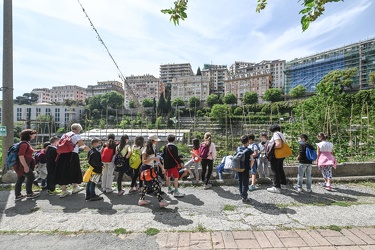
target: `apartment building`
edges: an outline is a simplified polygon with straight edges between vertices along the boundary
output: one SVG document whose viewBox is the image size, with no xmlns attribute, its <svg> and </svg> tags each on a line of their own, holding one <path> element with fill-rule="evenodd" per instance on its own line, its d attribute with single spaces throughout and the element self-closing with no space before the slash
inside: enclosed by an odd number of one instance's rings
<svg viewBox="0 0 375 250">
<path fill-rule="evenodd" d="M 180 64 L 166 64 L 160 65 L 160 78 L 163 83 L 167 86 L 171 84 L 173 79 L 182 76 L 193 76 L 194 74 L 190 63 L 184 63 Z"/>
<path fill-rule="evenodd" d="M 133 75 L 126 77 L 126 82 L 124 92 L 124 98 L 125 98 L 124 102 L 125 108 L 129 108 L 129 101 L 136 99 L 141 104 L 144 98 L 149 98 L 158 100 L 162 92 L 165 96 L 165 86 L 163 82 L 158 78 L 157 78 L 152 75 L 147 74 L 145 75 L 141 75 L 135 76 Z M 132 93 L 134 93 L 134 97 Z"/>
<path fill-rule="evenodd" d="M 236 61 L 229 67 L 229 75 L 233 75 L 232 76 L 236 74 L 236 72 L 237 74 L 239 69 L 248 67 L 255 64 L 255 63 L 250 62 Z"/>
<path fill-rule="evenodd" d="M 224 80 L 228 78 L 228 70 L 227 65 L 220 65 L 204 64 L 204 66 L 202 70 L 201 71 L 201 75 L 204 77 L 208 77 L 209 79 L 210 85 L 210 94 L 216 94 L 220 95 L 224 93 Z"/>
<path fill-rule="evenodd" d="M 46 88 L 36 88 L 34 89 L 30 92 L 38 95 L 38 99 L 37 103 L 50 103 L 51 101 L 50 89 Z"/>
<path fill-rule="evenodd" d="M 117 81 L 104 81 L 100 82 L 97 82 L 97 85 L 88 85 L 87 90 L 86 88 L 87 94 L 87 98 L 98 95 L 101 95 L 109 92 L 114 91 L 122 95 L 124 95 L 124 90 L 123 85 L 121 82 Z"/>
<path fill-rule="evenodd" d="M 68 99 L 70 100 L 81 101 L 85 102 L 85 100 L 87 96 L 86 92 L 86 88 L 81 87 L 76 85 L 66 85 L 64 86 L 58 86 L 52 87 L 51 91 L 50 89 L 51 102 L 60 103 L 64 102 L 64 100 Z"/>
<path fill-rule="evenodd" d="M 206 76 L 198 75 L 196 76 L 184 76 L 173 78 L 171 85 L 171 100 L 178 98 L 182 98 L 186 103 L 191 97 L 195 97 L 200 98 L 201 102 L 206 101 L 209 94 L 210 87 L 210 78 Z"/>
</svg>

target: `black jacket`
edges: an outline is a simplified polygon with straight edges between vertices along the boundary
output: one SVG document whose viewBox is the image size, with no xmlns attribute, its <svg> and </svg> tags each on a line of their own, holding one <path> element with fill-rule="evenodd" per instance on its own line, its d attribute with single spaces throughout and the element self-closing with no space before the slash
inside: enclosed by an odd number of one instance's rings
<svg viewBox="0 0 375 250">
<path fill-rule="evenodd" d="M 57 152 L 56 147 L 52 146 L 48 146 L 46 150 L 47 164 L 47 170 L 49 169 L 51 170 L 55 168 L 56 166 L 56 162 Z"/>
<path fill-rule="evenodd" d="M 102 168 L 103 164 L 101 159 L 101 155 L 99 151 L 96 150 L 98 149 L 93 148 L 87 153 L 88 162 L 94 169 L 93 171 L 98 174 L 101 174 L 102 172 Z"/>
<path fill-rule="evenodd" d="M 176 160 L 178 163 L 182 163 L 182 161 L 179 157 L 178 152 L 178 148 L 173 144 L 168 144 L 164 147 L 162 155 L 164 162 L 164 168 L 167 169 L 171 169 L 175 167 L 177 167 L 177 165 Z M 169 151 L 168 149 L 169 147 Z M 173 154 L 173 158 L 172 156 Z"/>
<path fill-rule="evenodd" d="M 312 160 L 311 162 L 308 158 L 307 160 L 306 153 L 306 147 L 308 147 L 312 149 L 316 149 L 313 146 L 308 143 L 300 143 L 299 146 L 299 163 L 306 164 L 312 164 Z"/>
</svg>

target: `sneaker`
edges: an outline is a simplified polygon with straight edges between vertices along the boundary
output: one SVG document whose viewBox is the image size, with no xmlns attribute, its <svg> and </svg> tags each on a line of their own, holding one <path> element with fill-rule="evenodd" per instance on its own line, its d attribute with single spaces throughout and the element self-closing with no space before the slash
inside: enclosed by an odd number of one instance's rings
<svg viewBox="0 0 375 250">
<path fill-rule="evenodd" d="M 139 200 L 138 203 L 139 206 L 148 205 L 151 203 L 149 200 Z"/>
<path fill-rule="evenodd" d="M 85 201 L 90 201 L 90 197 L 86 196 L 85 199 Z"/>
<path fill-rule="evenodd" d="M 66 191 L 61 191 L 60 196 L 60 198 L 63 198 L 70 195 L 71 193 L 69 191 L 65 190 Z"/>
<path fill-rule="evenodd" d="M 249 191 L 254 191 L 255 190 L 255 186 L 254 185 L 250 185 L 249 187 Z"/>
<path fill-rule="evenodd" d="M 281 193 L 281 189 L 280 188 L 272 187 L 271 188 L 267 188 L 267 191 L 273 193 Z"/>
<path fill-rule="evenodd" d="M 129 191 L 129 194 L 133 194 L 133 193 L 137 192 L 137 189 L 133 188 L 132 187 Z"/>
<path fill-rule="evenodd" d="M 307 194 L 308 193 L 312 193 L 312 189 L 306 189 Z"/>
<path fill-rule="evenodd" d="M 302 188 L 298 187 L 299 186 L 294 186 L 294 189 L 298 192 L 302 192 L 303 191 Z"/>
<path fill-rule="evenodd" d="M 287 189 L 287 185 L 280 184 L 282 185 L 280 185 L 282 190 L 283 188 L 284 190 Z"/>
<path fill-rule="evenodd" d="M 182 197 L 186 196 L 185 195 L 184 193 L 181 193 L 177 190 L 175 190 L 173 194 L 173 196 L 177 198 Z"/>
<path fill-rule="evenodd" d="M 103 198 L 104 197 L 100 196 L 96 195 L 98 196 L 93 197 L 90 199 L 88 200 L 92 201 L 96 201 L 103 200 Z"/>
<path fill-rule="evenodd" d="M 327 185 L 327 183 L 325 182 L 321 182 L 317 183 L 322 187 L 325 188 Z"/>
<path fill-rule="evenodd" d="M 48 189 L 47 188 L 47 184 L 46 184 L 42 186 L 41 185 L 42 190 Z"/>
<path fill-rule="evenodd" d="M 23 199 L 26 198 L 26 195 L 21 195 L 23 194 L 20 195 L 15 197 L 15 201 L 18 201 Z"/>
<path fill-rule="evenodd" d="M 244 203 L 248 203 L 251 202 L 251 199 L 247 197 L 246 198 L 242 198 L 242 202 Z"/>
<path fill-rule="evenodd" d="M 75 187 L 74 187 L 72 191 L 72 194 L 74 194 L 78 193 L 83 190 L 84 190 L 84 188 L 79 186 Z"/>
<path fill-rule="evenodd" d="M 107 195 L 109 193 L 113 193 L 114 191 L 114 189 L 107 189 L 106 191 Z"/>
<path fill-rule="evenodd" d="M 118 192 L 118 196 L 122 196 L 125 192 L 125 190 L 122 190 Z"/>
<path fill-rule="evenodd" d="M 332 190 L 331 186 L 327 186 L 324 188 L 328 191 L 331 191 Z"/>
<path fill-rule="evenodd" d="M 30 193 L 32 194 L 27 194 L 27 199 L 32 199 L 36 198 L 40 196 L 40 193 Z"/>
<path fill-rule="evenodd" d="M 47 191 L 49 195 L 56 195 L 61 193 L 56 190 L 52 191 L 49 190 Z"/>
<path fill-rule="evenodd" d="M 163 208 L 167 207 L 170 203 L 169 201 L 163 200 L 159 202 L 160 207 Z"/>
<path fill-rule="evenodd" d="M 205 190 L 210 189 L 212 188 L 212 184 L 210 183 L 204 186 L 204 188 Z"/>
</svg>

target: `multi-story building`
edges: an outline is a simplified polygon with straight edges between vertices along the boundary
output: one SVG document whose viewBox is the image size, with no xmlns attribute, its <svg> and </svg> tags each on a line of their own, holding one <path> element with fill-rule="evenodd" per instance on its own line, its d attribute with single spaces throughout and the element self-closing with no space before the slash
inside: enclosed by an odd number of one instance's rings
<svg viewBox="0 0 375 250">
<path fill-rule="evenodd" d="M 30 92 L 38 95 L 38 103 L 50 103 L 51 101 L 50 89 L 46 88 L 36 88 L 34 89 Z"/>
<path fill-rule="evenodd" d="M 74 85 L 66 85 L 64 86 L 56 86 L 51 88 L 50 94 L 51 98 L 51 102 L 60 103 L 64 102 L 64 100 L 70 100 L 81 101 L 85 102 L 86 96 L 86 88 Z"/>
<path fill-rule="evenodd" d="M 229 75 L 235 75 L 241 67 L 242 68 L 248 67 L 255 64 L 255 63 L 250 62 L 236 61 L 230 66 L 229 71 Z"/>
<path fill-rule="evenodd" d="M 210 81 L 209 77 L 200 75 L 194 76 L 184 76 L 173 78 L 171 85 L 171 100 L 178 98 L 182 99 L 186 102 L 192 97 L 200 98 L 201 102 L 206 101 L 209 94 L 209 87 Z"/>
<path fill-rule="evenodd" d="M 243 97 L 246 92 L 254 92 L 258 94 L 258 100 L 260 104 L 263 100 L 262 98 L 265 91 L 271 87 L 272 75 L 270 69 L 263 69 L 258 71 L 248 72 L 238 72 L 237 74 L 229 76 L 225 81 L 225 93 L 232 93 L 238 98 L 236 99 L 241 101 Z"/>
<path fill-rule="evenodd" d="M 202 70 L 201 71 L 201 75 L 204 77 L 208 77 L 210 82 L 210 94 L 219 94 L 219 95 L 224 93 L 224 80 L 228 78 L 228 70 L 227 65 L 220 65 L 204 64 L 204 66 Z"/>
<path fill-rule="evenodd" d="M 79 122 L 84 112 L 85 107 L 78 107 L 48 104 L 44 103 L 32 105 L 14 105 L 13 110 L 14 108 L 14 122 L 25 122 L 30 121 L 34 124 L 38 124 L 42 122 L 42 116 L 51 116 L 53 121 L 58 127 L 62 127 L 66 125 L 69 125 L 75 122 Z M 2 108 L 0 106 L 0 122 L 2 118 L 2 111 L 1 113 Z"/>
<path fill-rule="evenodd" d="M 292 89 L 298 85 L 306 86 L 307 91 L 314 92 L 316 86 L 326 74 L 333 70 L 352 68 L 354 67 L 358 69 L 358 74 L 353 80 L 353 86 L 357 85 L 361 89 L 368 87 L 369 76 L 372 71 L 375 71 L 375 38 L 363 41 L 338 48 L 330 50 L 310 56 L 295 59 L 286 63 L 285 74 L 285 93 L 287 94 Z"/>
<path fill-rule="evenodd" d="M 117 81 L 104 81 L 102 82 L 97 82 L 97 85 L 88 85 L 87 90 L 86 88 L 87 94 L 87 98 L 97 95 L 99 95 L 104 94 L 108 92 L 115 91 L 122 95 L 124 95 L 124 92 L 123 85 L 121 82 Z"/>
<path fill-rule="evenodd" d="M 160 79 L 153 76 L 154 75 L 145 74 L 147 75 L 135 76 L 131 75 L 131 76 L 126 77 L 126 81 L 125 85 L 124 94 L 125 99 L 124 102 L 125 108 L 129 108 L 129 101 L 136 99 L 141 104 L 144 98 L 149 98 L 158 100 L 162 92 L 165 96 L 165 90 L 164 83 Z M 132 93 L 134 93 L 134 97 Z"/>
<path fill-rule="evenodd" d="M 160 65 L 160 78 L 163 83 L 167 86 L 171 84 L 173 79 L 182 76 L 190 76 L 194 75 L 192 68 L 190 63 L 184 63 L 182 64 L 168 64 Z"/>
</svg>

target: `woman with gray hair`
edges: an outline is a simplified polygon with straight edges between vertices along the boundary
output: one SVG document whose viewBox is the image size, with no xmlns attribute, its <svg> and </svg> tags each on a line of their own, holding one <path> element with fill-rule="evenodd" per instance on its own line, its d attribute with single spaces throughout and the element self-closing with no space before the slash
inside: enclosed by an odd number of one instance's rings
<svg viewBox="0 0 375 250">
<path fill-rule="evenodd" d="M 77 123 L 71 124 L 71 131 L 63 135 L 60 140 L 65 138 L 70 137 L 73 144 L 74 148 L 72 152 L 64 153 L 58 155 L 56 163 L 56 184 L 61 185 L 62 191 L 59 198 L 65 197 L 71 194 L 67 189 L 67 185 L 72 184 L 73 188 L 72 193 L 77 193 L 83 190 L 83 188 L 77 185 L 82 182 L 82 172 L 80 167 L 79 152 L 79 147 L 89 152 L 90 148 L 85 145 L 81 138 L 80 133 L 82 129 L 81 125 Z"/>
</svg>

